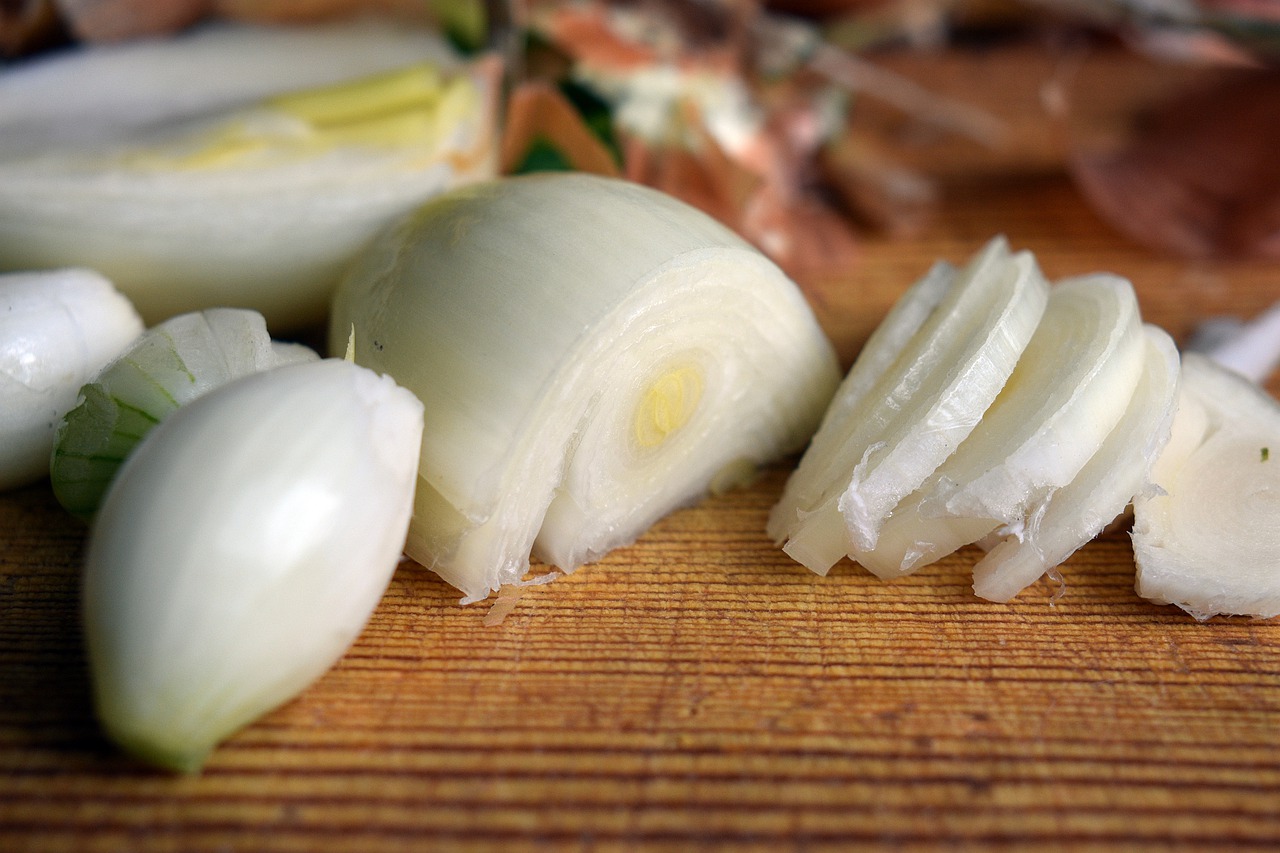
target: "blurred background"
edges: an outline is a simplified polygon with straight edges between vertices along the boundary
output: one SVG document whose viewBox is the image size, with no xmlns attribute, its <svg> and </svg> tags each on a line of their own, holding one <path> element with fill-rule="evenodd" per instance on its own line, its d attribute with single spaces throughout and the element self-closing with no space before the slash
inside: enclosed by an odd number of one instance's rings
<svg viewBox="0 0 1280 853">
<path fill-rule="evenodd" d="M 498 53 L 507 68 L 501 166 L 506 173 L 569 168 L 625 176 L 680 196 L 723 220 L 777 260 L 812 293 L 857 269 L 864 240 L 910 238 L 926 228 L 940 201 L 964 193 L 975 179 L 1065 175 L 1095 214 L 1126 240 L 1162 255 L 1191 259 L 1280 259 L 1280 33 L 1280 2 L 1271 0 L 555 0 L 1 0 L 0 48 L 10 69 L 74 47 L 171 36 L 217 20 L 265 25 L 298 24 L 371 14 L 441 31 L 464 54 Z"/>
</svg>

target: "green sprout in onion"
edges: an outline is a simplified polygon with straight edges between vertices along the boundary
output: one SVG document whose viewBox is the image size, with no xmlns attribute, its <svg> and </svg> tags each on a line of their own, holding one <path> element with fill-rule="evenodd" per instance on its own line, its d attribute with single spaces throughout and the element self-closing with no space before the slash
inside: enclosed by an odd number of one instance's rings
<svg viewBox="0 0 1280 853">
<path fill-rule="evenodd" d="M 92 517 L 117 470 L 136 445 L 153 427 L 182 405 L 235 378 L 296 361 L 313 360 L 319 356 L 304 347 L 271 342 L 262 316 L 251 310 L 213 309 L 174 317 L 144 334 L 82 390 L 78 405 L 67 414 L 56 431 L 50 469 L 55 496 L 68 511 L 85 518 Z"/>
</svg>

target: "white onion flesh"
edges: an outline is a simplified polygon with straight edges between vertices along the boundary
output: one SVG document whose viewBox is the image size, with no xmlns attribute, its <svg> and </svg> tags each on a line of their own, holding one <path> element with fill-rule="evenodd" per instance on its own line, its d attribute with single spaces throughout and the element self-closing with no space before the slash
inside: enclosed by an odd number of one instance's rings
<svg viewBox="0 0 1280 853">
<path fill-rule="evenodd" d="M 1219 614 L 1238 614 L 1269 618 L 1280 614 L 1280 524 L 1280 404 L 1246 378 L 1196 353 L 1183 355 L 1182 381 L 1172 437 L 1151 471 L 1152 487 L 1134 500 L 1133 544 L 1137 566 L 1137 593 L 1157 603 L 1175 604 L 1201 620 Z"/>
<path fill-rule="evenodd" d="M 0 275 L 0 490 L 26 485 L 47 475 L 55 431 L 62 418 L 76 403 L 79 388 L 130 344 L 143 330 L 143 323 L 129 301 L 102 275 L 82 269 Z"/>
<path fill-rule="evenodd" d="M 873 550 L 890 512 L 956 450 L 1000 393 L 1041 318 L 1050 288 L 1029 253 L 1010 254 L 1006 241 L 997 237 L 960 272 L 938 265 L 902 298 L 867 343 L 836 395 L 836 400 L 769 519 L 769 532 L 794 559 L 823 575 L 844 555 Z"/>
<path fill-rule="evenodd" d="M 763 463 L 800 448 L 813 431 L 838 381 L 835 357 L 799 291 L 774 265 L 730 231 L 687 205 L 637 185 L 582 175 L 542 175 L 480 185 L 428 204 L 376 242 L 361 258 L 335 297 L 330 346 L 342 347 L 354 333 L 356 362 L 390 374 L 424 400 L 428 414 L 409 554 L 477 601 L 504 585 L 526 582 L 530 553 L 565 572 L 633 540 L 661 516 Z"/>
<path fill-rule="evenodd" d="M 89 541 L 83 588 L 85 629 L 97 711 L 107 733 L 129 751 L 150 762 L 182 771 L 197 771 L 218 741 L 294 696 L 327 670 L 356 638 L 386 588 L 399 559 L 409 519 L 422 425 L 422 404 L 390 380 L 338 359 L 283 367 L 234 381 L 184 406 L 152 431 L 121 469 L 95 521 Z"/>
<path fill-rule="evenodd" d="M 892 511 L 875 549 L 854 548 L 854 559 L 881 577 L 898 577 L 984 538 L 1002 526 L 1009 535 L 1019 536 L 1047 507 L 1055 492 L 1071 482 L 1103 443 L 1128 406 L 1141 374 L 1146 352 L 1137 301 L 1128 282 L 1113 276 L 1092 276 L 1063 282 L 1054 286 L 1041 321 L 1004 388 L 965 442 L 917 490 Z"/>
<path fill-rule="evenodd" d="M 974 589 L 977 596 L 995 601 L 1008 601 L 1068 558 L 1121 515 L 1146 484 L 1151 466 L 1168 440 L 1176 406 L 1180 370 L 1178 351 L 1167 333 L 1150 325 L 1145 327 L 1146 351 L 1142 376 L 1123 415 L 1099 449 L 1068 484 L 1058 489 L 1017 535 L 1004 536 L 974 568 Z"/>
<path fill-rule="evenodd" d="M 127 139 L 143 129 L 242 107 L 271 95 L 330 84 L 427 60 L 446 68 L 459 63 L 455 53 L 436 32 L 372 19 L 301 26 L 264 26 L 220 22 L 207 24 L 173 36 L 85 46 L 31 58 L 0 73 L 0 126 L 5 129 L 0 158 L 12 158 L 50 149 L 99 147 Z"/>
</svg>

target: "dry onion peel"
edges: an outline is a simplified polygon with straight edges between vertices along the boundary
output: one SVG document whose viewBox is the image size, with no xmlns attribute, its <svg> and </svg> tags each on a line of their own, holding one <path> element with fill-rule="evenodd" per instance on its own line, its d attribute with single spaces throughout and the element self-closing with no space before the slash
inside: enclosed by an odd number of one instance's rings
<svg viewBox="0 0 1280 853">
<path fill-rule="evenodd" d="M 937 266 L 902 297 L 868 342 L 842 384 L 822 426 L 770 516 L 769 533 L 795 559 L 822 575 L 844 555 L 871 552 L 892 509 L 916 488 L 964 441 L 1000 392 L 1042 317 L 1049 288 L 1029 253 L 1011 254 L 1003 238 L 996 238 L 959 272 L 945 265 Z"/>
<path fill-rule="evenodd" d="M 1158 603 L 1175 604 L 1201 620 L 1219 614 L 1241 614 L 1267 618 L 1280 614 L 1280 587 L 1276 584 L 1280 529 L 1276 522 L 1280 496 L 1280 405 L 1257 385 L 1202 355 L 1187 352 L 1183 357 L 1181 389 L 1171 439 L 1151 470 L 1151 487 L 1135 497 L 1132 539 L 1137 567 L 1137 592 Z"/>
<path fill-rule="evenodd" d="M 218 741 L 300 692 L 334 663 L 357 636 L 384 591 L 399 560 L 409 518 L 422 424 L 421 402 L 388 379 L 339 359 L 282 367 L 234 381 L 181 408 L 151 432 L 124 465 L 95 519 L 87 554 L 83 590 L 85 627 L 97 712 L 108 734 L 131 752 L 155 764 L 185 771 L 197 771 Z"/>
<path fill-rule="evenodd" d="M 726 228 L 681 202 L 635 184 L 584 175 L 536 175 L 476 186 L 436 200 L 391 230 L 364 253 L 335 297 L 330 341 L 337 348 L 354 333 L 356 362 L 387 372 L 420 396 L 429 411 L 408 552 L 475 601 L 508 584 L 526 583 L 530 553 L 566 572 L 636 538 L 659 517 L 743 476 L 754 467 L 804 445 L 838 382 L 835 356 L 797 288 L 774 265 Z"/>
<path fill-rule="evenodd" d="M 81 390 L 79 402 L 59 423 L 49 467 L 54 494 L 65 509 L 77 515 L 91 518 L 121 463 L 150 429 L 180 407 L 213 389 L 245 375 L 301 361 L 314 360 L 319 357 L 306 347 L 272 342 L 261 314 L 246 309 L 212 309 L 178 316 L 148 330 Z"/>
</svg>

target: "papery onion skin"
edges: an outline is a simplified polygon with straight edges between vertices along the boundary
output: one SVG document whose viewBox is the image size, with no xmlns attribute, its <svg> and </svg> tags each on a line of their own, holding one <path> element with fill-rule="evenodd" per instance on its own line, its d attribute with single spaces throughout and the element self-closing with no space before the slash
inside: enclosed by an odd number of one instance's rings
<svg viewBox="0 0 1280 853">
<path fill-rule="evenodd" d="M 356 638 L 384 591 L 399 560 L 409 519 L 423 419 L 421 402 L 389 379 L 333 358 L 255 374 L 215 390 L 175 412 L 143 441 L 110 488 L 90 534 L 83 585 L 85 631 L 97 713 L 108 734 L 128 751 L 153 764 L 186 772 L 197 771 L 218 742 L 299 692 L 329 668 Z"/>
<path fill-rule="evenodd" d="M 54 271 L 0 275 L 0 490 L 30 484 L 47 475 L 55 430 L 62 417 L 75 405 L 78 389 L 143 331 L 143 323 L 131 304 L 104 276 L 90 270 L 70 269 Z"/>
<path fill-rule="evenodd" d="M 797 449 L 809 438 L 838 380 L 835 356 L 797 288 L 775 266 L 728 229 L 680 202 L 637 185 L 590 175 L 533 175 L 469 188 L 430 203 L 377 240 L 356 264 L 335 298 L 329 345 L 344 348 L 354 327 L 356 361 L 392 375 L 422 398 L 433 418 L 425 437 L 410 554 L 475 600 L 525 578 L 530 552 L 567 572 L 636 537 L 658 517 L 705 494 L 726 470 L 740 471 Z"/>
</svg>

